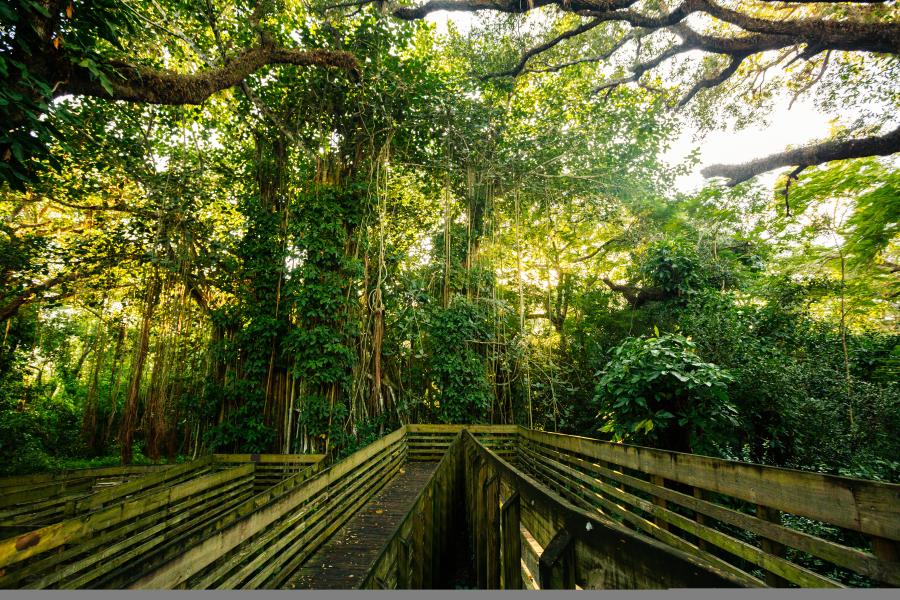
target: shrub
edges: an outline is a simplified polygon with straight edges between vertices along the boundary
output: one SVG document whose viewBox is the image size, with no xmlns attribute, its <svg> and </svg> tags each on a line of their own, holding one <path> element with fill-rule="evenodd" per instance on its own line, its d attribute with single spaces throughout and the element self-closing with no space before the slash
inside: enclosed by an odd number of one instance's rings
<svg viewBox="0 0 900 600">
<path fill-rule="evenodd" d="M 596 387 L 595 401 L 599 408 L 598 417 L 604 422 L 598 430 L 611 435 L 614 441 L 638 443 L 686 452 L 707 451 L 728 437 L 727 428 L 737 425 L 736 410 L 728 401 L 727 384 L 732 380 L 728 373 L 716 365 L 702 361 L 695 352 L 694 343 L 677 333 L 646 338 L 629 338 L 612 350 L 612 357 Z"/>
</svg>

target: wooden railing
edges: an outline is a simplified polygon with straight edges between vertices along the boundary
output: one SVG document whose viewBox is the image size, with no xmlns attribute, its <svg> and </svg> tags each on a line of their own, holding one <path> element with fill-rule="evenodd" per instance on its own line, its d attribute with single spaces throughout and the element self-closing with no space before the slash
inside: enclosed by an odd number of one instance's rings
<svg viewBox="0 0 900 600">
<path fill-rule="evenodd" d="M 86 513 L 0 542 L 0 588 L 35 588 L 58 587 L 68 588 L 117 587 L 145 567 L 152 557 L 168 549 L 180 549 L 184 539 L 191 531 L 226 512 L 252 494 L 253 464 L 199 476 L 172 486 L 162 485 L 146 493 L 101 507 Z"/>
<path fill-rule="evenodd" d="M 222 588 L 278 588 L 341 526 L 397 473 L 406 459 L 406 430 L 401 428 L 292 487 L 289 480 L 280 484 L 283 488 L 277 493 L 266 492 L 216 525 L 216 532 L 162 566 L 149 572 L 129 586 L 136 588 L 180 588 L 199 589 Z"/>
<path fill-rule="evenodd" d="M 59 521 L 71 514 L 73 501 L 90 495 L 99 490 L 112 489 L 124 483 L 169 469 L 171 465 L 154 465 L 71 470 L 61 472 L 10 477 L 0 479 L 0 538 L 27 531 Z"/>
<path fill-rule="evenodd" d="M 775 468 L 534 431 L 512 426 L 408 425 L 336 463 L 320 455 L 216 455 L 164 469 L 108 470 L 1 480 L 10 496 L 3 496 L 6 509 L 30 516 L 53 507 L 43 518 L 56 520 L 0 542 L 0 587 L 127 587 L 278 588 L 409 461 L 441 460 L 438 469 L 362 584 L 368 587 L 426 587 L 441 579 L 448 536 L 467 523 L 475 552 L 478 587 L 687 587 L 714 585 L 834 587 L 841 585 L 900 585 L 900 486 Z M 119 477 L 119 484 L 98 491 L 93 486 L 104 477 Z"/>
<path fill-rule="evenodd" d="M 512 461 L 516 461 L 519 432 L 518 426 L 512 425 L 473 425 L 451 424 L 410 424 L 405 427 L 408 433 L 409 459 L 416 461 L 439 461 L 460 431 L 466 429 L 483 444 L 505 459 Z"/>
<path fill-rule="evenodd" d="M 57 527 L 34 528 L 0 544 L 0 587 L 124 587 L 149 570 L 158 567 L 203 540 L 304 482 L 325 467 L 324 455 L 233 455 L 208 456 L 164 469 L 155 469 L 141 477 L 68 500 L 61 506 Z M 104 470 L 91 477 L 110 477 L 115 471 Z M 121 468 L 125 472 L 136 473 L 129 468 Z"/>
<path fill-rule="evenodd" d="M 246 464 L 251 462 L 255 464 L 254 492 L 261 492 L 297 475 L 304 472 L 308 472 L 309 468 L 325 460 L 326 455 L 322 454 L 216 454 L 212 456 L 216 464 L 224 466 Z"/>
<path fill-rule="evenodd" d="M 580 508 L 616 521 L 726 570 L 749 586 L 838 587 L 851 573 L 866 578 L 872 584 L 900 585 L 900 568 L 897 551 L 900 534 L 900 485 L 881 483 L 770 467 L 598 441 L 592 439 L 520 429 L 519 466 Z M 843 533 L 848 543 L 825 539 L 790 525 L 798 522 Z"/>
</svg>

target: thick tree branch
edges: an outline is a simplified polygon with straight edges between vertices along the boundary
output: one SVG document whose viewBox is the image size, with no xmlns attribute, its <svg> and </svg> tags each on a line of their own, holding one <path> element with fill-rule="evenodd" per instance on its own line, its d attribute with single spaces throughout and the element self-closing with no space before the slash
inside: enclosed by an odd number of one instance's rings
<svg viewBox="0 0 900 600">
<path fill-rule="evenodd" d="M 777 168 L 786 166 L 805 167 L 833 161 L 871 156 L 885 156 L 900 152 L 900 126 L 887 134 L 847 140 L 831 140 L 783 152 L 751 161 L 747 163 L 735 165 L 716 164 L 702 169 L 702 173 L 706 178 L 717 177 L 726 177 L 728 186 L 734 186 L 755 176 Z"/>
<path fill-rule="evenodd" d="M 667 14 L 651 16 L 630 8 L 639 2 L 635 0 L 442 0 L 430 0 L 416 7 L 401 7 L 391 10 L 394 16 L 405 20 L 420 19 L 435 11 L 454 11 L 473 12 L 485 10 L 512 13 L 523 13 L 550 5 L 556 5 L 560 10 L 598 19 L 602 22 L 625 22 L 633 26 L 656 30 L 666 28 L 680 23 L 691 14 L 701 12 L 742 29 L 745 33 L 754 33 L 791 38 L 795 44 L 804 43 L 819 49 L 892 53 L 900 53 L 900 23 L 869 21 L 864 18 L 848 18 L 842 19 L 807 17 L 796 19 L 761 18 L 721 6 L 712 0 L 684 0 Z"/>
<path fill-rule="evenodd" d="M 900 52 L 900 24 L 885 22 L 868 22 L 852 19 L 837 20 L 820 18 L 782 19 L 765 19 L 750 16 L 741 12 L 723 7 L 710 0 L 694 0 L 705 6 L 701 9 L 711 16 L 736 26 L 748 32 L 797 37 L 823 49 L 891 53 Z"/>
<path fill-rule="evenodd" d="M 14 316 L 22 306 L 34 300 L 41 294 L 63 284 L 74 282 L 87 276 L 86 274 L 78 272 L 73 272 L 59 275 L 25 289 L 9 297 L 4 299 L 4 303 L 0 307 L 0 324 Z"/>
<path fill-rule="evenodd" d="M 683 107 L 701 90 L 715 87 L 723 83 L 735 73 L 747 55 L 738 54 L 731 56 L 729 64 L 721 71 L 716 75 L 698 80 L 692 87 L 681 99 L 676 106 L 679 108 Z"/>
<path fill-rule="evenodd" d="M 673 296 L 663 290 L 658 288 L 640 288 L 634 285 L 622 284 L 618 284 L 606 277 L 600 279 L 612 290 L 623 294 L 626 300 L 633 306 L 637 308 L 651 301 L 663 301 Z"/>
<path fill-rule="evenodd" d="M 270 44 L 266 44 L 249 49 L 226 61 L 222 66 L 193 74 L 185 74 L 134 65 L 122 62 L 111 62 L 107 71 L 112 89 L 112 95 L 86 69 L 64 59 L 57 61 L 57 73 L 63 74 L 56 88 L 55 96 L 72 93 L 110 99 L 165 105 L 200 104 L 216 92 L 238 85 L 248 76 L 264 66 L 275 64 L 287 64 L 301 66 L 323 66 L 339 68 L 355 74 L 357 69 L 357 62 L 353 55 L 342 51 L 289 49 Z"/>
</svg>

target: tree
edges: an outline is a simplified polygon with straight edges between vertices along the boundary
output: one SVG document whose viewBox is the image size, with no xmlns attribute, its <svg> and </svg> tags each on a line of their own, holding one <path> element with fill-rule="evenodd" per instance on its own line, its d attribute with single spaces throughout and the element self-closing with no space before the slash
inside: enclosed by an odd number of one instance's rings
<svg viewBox="0 0 900 600">
<path fill-rule="evenodd" d="M 635 58 L 618 77 L 606 78 L 593 87 L 594 94 L 627 84 L 659 90 L 658 85 L 644 78 L 674 58 L 699 50 L 700 59 L 690 59 L 694 76 L 684 79 L 681 93 L 674 103 L 683 108 L 701 92 L 751 82 L 752 89 L 758 78 L 774 68 L 788 69 L 800 59 L 806 62 L 794 78 L 798 95 L 820 81 L 828 69 L 840 71 L 829 59 L 837 53 L 845 64 L 878 58 L 895 72 L 900 52 L 900 9 L 895 3 L 863 0 L 852 2 L 777 2 L 766 0 L 739 3 L 732 9 L 715 0 L 682 0 L 670 9 L 665 2 L 633 0 L 494 0 L 429 0 L 423 4 L 391 8 L 391 14 L 400 19 L 420 19 L 435 11 L 492 11 L 511 14 L 523 14 L 551 7 L 562 17 L 548 31 L 543 41 L 525 50 L 513 66 L 487 75 L 494 77 L 553 72 L 594 63 L 608 64 L 631 47 Z M 885 120 L 869 124 L 868 134 L 856 137 L 842 136 L 735 165 L 717 164 L 703 169 L 706 177 L 724 177 L 732 186 L 765 172 L 784 166 L 794 167 L 790 176 L 794 178 L 806 167 L 842 159 L 889 155 L 900 151 L 900 128 L 882 127 Z M 578 43 L 589 52 L 575 57 L 554 55 L 553 50 L 566 44 Z M 598 45 L 590 37 L 598 33 L 607 41 Z M 857 79 L 845 85 L 859 84 Z"/>
<path fill-rule="evenodd" d="M 240 84 L 245 78 L 267 65 L 334 67 L 351 73 L 356 71 L 356 58 L 347 51 L 289 46 L 289 37 L 267 25 L 274 9 L 273 2 L 263 1 L 234 7 L 240 18 L 227 21 L 212 11 L 211 5 L 190 7 L 168 6 L 155 2 L 137 9 L 121 0 L 93 0 L 85 3 L 72 0 L 17 0 L 0 5 L 0 101 L 0 119 L 4 124 L 0 136 L 0 178 L 18 187 L 35 180 L 36 160 L 48 160 L 47 144 L 57 133 L 56 125 L 46 119 L 53 100 L 67 95 L 90 96 L 104 99 L 167 105 L 201 104 L 213 94 Z M 159 54 L 159 34 L 175 39 L 175 55 L 167 57 Z M 162 65 L 183 66 L 188 72 Z M 197 33 L 188 37 L 184 29 Z"/>
</svg>

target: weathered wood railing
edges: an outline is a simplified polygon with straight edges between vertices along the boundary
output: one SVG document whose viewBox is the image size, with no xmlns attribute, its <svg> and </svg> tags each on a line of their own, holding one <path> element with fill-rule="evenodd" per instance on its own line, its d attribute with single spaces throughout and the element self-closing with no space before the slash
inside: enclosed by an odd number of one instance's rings
<svg viewBox="0 0 900 600">
<path fill-rule="evenodd" d="M 196 528 L 226 512 L 252 494 L 253 468 L 251 464 L 200 476 L 171 486 L 167 485 L 133 497 L 0 542 L 0 588 L 91 587 L 116 587 L 142 569 L 153 556 L 165 550 L 180 547 L 184 537 Z"/>
<path fill-rule="evenodd" d="M 103 489 L 117 487 L 122 484 L 152 474 L 168 470 L 171 465 L 113 467 L 75 470 L 4 478 L 0 480 L 0 538 L 59 521 L 71 512 L 71 502 Z"/>
<path fill-rule="evenodd" d="M 217 465 L 238 465 L 250 463 L 255 463 L 254 492 L 260 492 L 270 488 L 300 473 L 305 472 L 311 467 L 325 459 L 325 454 L 214 454 L 214 460 Z"/>
<path fill-rule="evenodd" d="M 460 430 L 452 434 L 451 443 L 445 447 L 439 463 L 426 486 L 418 495 L 412 508 L 380 552 L 368 574 L 358 587 L 372 589 L 428 589 L 446 579 L 453 552 L 459 551 L 451 545 L 458 540 L 457 531 L 465 523 L 464 504 L 462 500 L 463 456 L 461 450 L 462 440 Z M 410 443 L 423 431 L 440 431 L 442 435 L 448 432 L 448 428 L 409 430 Z M 423 455 L 431 457 L 432 453 L 418 453 L 416 460 Z"/>
<path fill-rule="evenodd" d="M 277 588 L 366 502 L 396 474 L 406 459 L 406 431 L 401 428 L 293 487 L 267 498 L 257 497 L 245 513 L 226 519 L 227 527 L 217 527 L 217 531 L 161 567 L 153 570 L 132 584 L 137 588 Z"/>
<path fill-rule="evenodd" d="M 897 553 L 900 536 L 900 486 L 757 465 L 521 429 L 519 441 L 519 466 L 584 510 L 604 515 L 732 573 L 746 585 L 839 587 L 836 567 L 887 585 L 900 585 L 900 564 Z M 786 524 L 801 520 L 855 535 L 862 544 L 869 538 L 869 550 L 819 538 Z"/>
<path fill-rule="evenodd" d="M 827 587 L 843 583 L 900 585 L 900 486 L 761 466 L 534 431 L 512 426 L 408 425 L 336 463 L 319 455 L 216 455 L 164 469 L 104 469 L 2 480 L 5 506 L 24 528 L 32 517 L 51 520 L 0 542 L 0 587 L 135 587 L 244 588 L 279 587 L 410 460 L 441 460 L 439 467 L 362 584 L 368 587 L 427 587 L 441 580 L 448 534 L 469 523 L 478 587 L 648 587 L 793 585 Z M 803 530 L 798 523 L 836 532 L 829 541 Z M 119 484 L 97 490 L 95 485 L 115 476 Z"/>
<path fill-rule="evenodd" d="M 481 443 L 502 457 L 510 461 L 515 461 L 517 457 L 517 448 L 519 432 L 519 427 L 515 425 L 472 425 L 450 424 L 410 424 L 405 427 L 408 433 L 409 455 L 410 460 L 425 461 L 439 461 L 459 432 L 465 429 L 478 439 Z"/>
<path fill-rule="evenodd" d="M 211 455 L 186 463 L 152 471 L 147 475 L 64 502 L 58 527 L 33 528 L 0 547 L 0 587 L 123 587 L 148 570 L 159 566 L 209 536 L 303 482 L 325 466 L 323 455 Z M 25 556 L 32 544 L 44 544 L 36 556 Z M 101 476 L 111 475 L 106 469 Z M 121 470 L 134 473 L 129 467 Z"/>
</svg>

